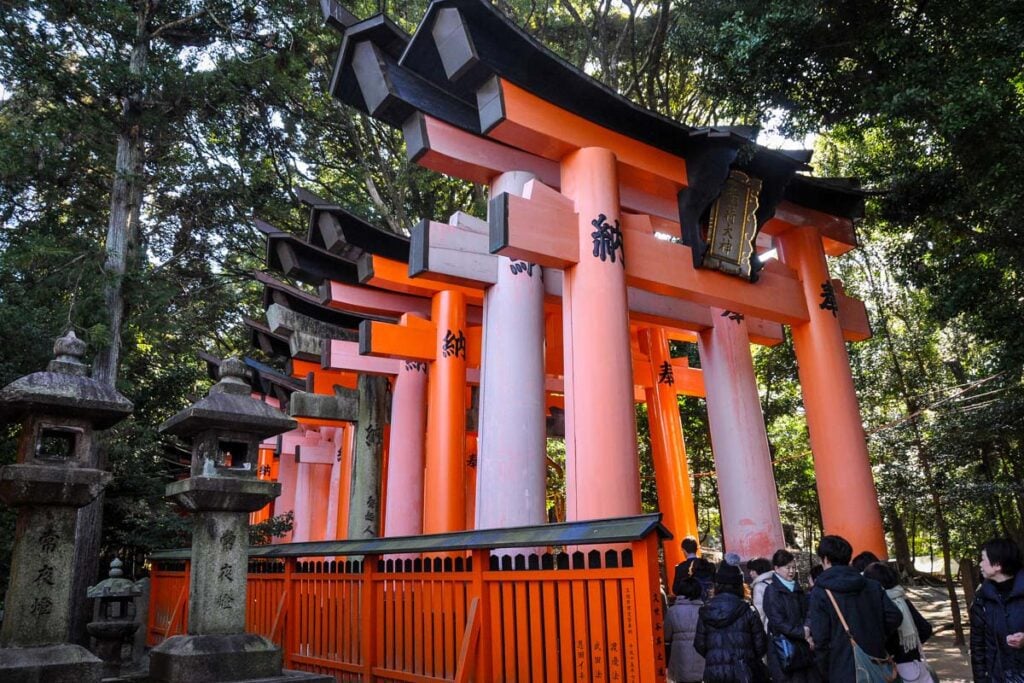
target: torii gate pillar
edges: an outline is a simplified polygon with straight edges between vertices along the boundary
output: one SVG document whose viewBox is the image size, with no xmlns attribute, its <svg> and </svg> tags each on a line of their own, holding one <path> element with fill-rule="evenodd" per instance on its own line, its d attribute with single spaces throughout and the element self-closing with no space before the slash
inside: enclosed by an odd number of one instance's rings
<svg viewBox="0 0 1024 683">
<path fill-rule="evenodd" d="M 651 366 L 653 385 L 645 389 L 651 445 L 659 507 L 666 526 L 673 535 L 674 542 L 664 544 L 666 567 L 674 567 L 685 560 L 679 541 L 688 536 L 698 538 L 698 529 L 682 428 L 667 336 L 663 328 L 646 328 L 640 331 L 641 350 L 646 351 Z"/>
<path fill-rule="evenodd" d="M 466 306 L 464 294 L 453 290 L 442 290 L 433 296 L 431 321 L 436 325 L 437 355 L 429 370 L 428 392 L 427 441 L 425 452 L 423 532 L 427 534 L 463 530 L 466 524 L 466 500 L 465 477 L 466 463 L 465 440 L 466 386 L 466 352 L 465 348 Z"/>
<path fill-rule="evenodd" d="M 400 361 L 399 369 L 394 381 L 391 414 L 391 431 L 388 466 L 385 524 L 384 536 L 415 536 L 423 533 L 423 506 L 424 446 L 426 426 L 426 399 L 428 379 L 426 363 L 414 361 Z"/>
<path fill-rule="evenodd" d="M 771 459 L 754 371 L 746 322 L 741 315 L 712 308 L 713 326 L 699 334 L 699 350 L 705 385 L 708 416 L 716 467 L 725 550 L 739 554 L 744 560 L 756 557 L 771 557 L 774 551 L 785 546 Z"/>
<path fill-rule="evenodd" d="M 615 153 L 606 148 L 581 148 L 565 156 L 561 164 L 562 193 L 574 201 L 578 216 L 579 262 L 564 270 L 563 288 L 566 412 L 566 518 L 570 521 L 637 515 L 641 510 L 637 458 L 627 293 L 620 226 L 620 206 Z"/>
<path fill-rule="evenodd" d="M 841 535 L 851 543 L 855 552 L 870 550 L 883 559 L 887 557 L 882 520 L 872 474 L 862 422 L 848 357 L 838 317 L 838 306 L 828 271 L 819 231 L 813 226 L 792 227 L 777 238 L 783 262 L 796 271 L 802 283 L 810 318 L 808 322 L 791 327 L 813 458 L 823 524 L 826 533 Z"/>
<path fill-rule="evenodd" d="M 498 255 L 497 282 L 486 289 L 484 301 L 479 440 L 477 466 L 476 527 L 481 529 L 545 524 L 546 482 L 546 432 L 543 285 L 541 267 Z M 530 173 L 510 172 L 498 176 L 491 184 L 491 197 L 506 193 L 521 195 L 525 184 L 534 177 Z"/>
</svg>

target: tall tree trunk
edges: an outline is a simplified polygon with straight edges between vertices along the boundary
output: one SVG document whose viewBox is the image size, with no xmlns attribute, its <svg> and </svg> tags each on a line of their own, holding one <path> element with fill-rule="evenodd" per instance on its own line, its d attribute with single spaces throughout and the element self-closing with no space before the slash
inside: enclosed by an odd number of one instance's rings
<svg viewBox="0 0 1024 683">
<path fill-rule="evenodd" d="M 932 453 L 921 431 L 919 419 L 915 418 L 910 421 L 914 443 L 933 505 L 936 526 L 943 556 L 944 576 L 951 608 L 955 637 L 955 644 L 962 646 L 965 642 L 961 611 L 951 568 L 951 556 L 949 527 L 943 500 L 934 475 L 934 465 Z M 921 407 L 910 386 L 900 358 L 895 348 L 884 310 L 881 316 L 881 333 L 896 376 L 898 389 L 908 415 L 917 415 Z M 878 288 L 870 268 L 865 268 L 874 298 L 880 302 L 885 300 Z M 912 348 L 911 353 L 922 378 L 929 377 L 921 355 Z M 904 322 L 910 327 L 911 322 L 904 318 Z"/>
<path fill-rule="evenodd" d="M 914 570 L 906 528 L 901 514 L 895 505 L 892 504 L 886 507 L 886 515 L 889 521 L 893 534 L 894 547 L 897 563 L 901 571 L 901 575 L 913 576 Z"/>
<path fill-rule="evenodd" d="M 143 98 L 143 77 L 147 67 L 149 48 L 149 36 L 147 32 L 148 3 L 141 3 L 137 17 L 136 38 L 129 64 L 130 78 L 122 104 L 122 117 L 118 136 L 114 178 L 112 183 L 110 216 L 105 247 L 106 259 L 103 267 L 107 279 L 104 288 L 104 304 L 106 309 L 109 345 L 96 351 L 91 375 L 98 381 L 113 387 L 118 377 L 125 307 L 123 281 L 137 244 L 144 187 L 143 171 L 144 149 L 141 121 Z M 85 626 L 91 619 L 90 601 L 86 599 L 87 588 L 98 580 L 104 498 L 102 493 L 93 502 L 79 510 L 76 521 L 76 565 L 73 571 L 69 634 L 71 641 L 88 646 L 89 639 Z M 101 466 L 105 467 L 105 456 L 101 454 Z"/>
<path fill-rule="evenodd" d="M 105 348 L 98 350 L 93 365 L 93 378 L 111 386 L 115 386 L 119 367 L 125 309 L 124 300 L 124 280 L 130 260 L 137 248 L 140 217 L 144 186 L 144 144 L 141 120 L 143 93 L 142 84 L 148 61 L 149 39 L 146 33 L 146 16 L 144 11 L 139 14 L 136 42 L 132 52 L 129 71 L 131 75 L 127 95 L 123 98 L 121 127 L 118 134 L 115 173 L 111 190 L 110 218 L 106 237 L 104 271 L 107 278 L 104 289 L 104 302 L 107 314 L 109 342 Z"/>
</svg>

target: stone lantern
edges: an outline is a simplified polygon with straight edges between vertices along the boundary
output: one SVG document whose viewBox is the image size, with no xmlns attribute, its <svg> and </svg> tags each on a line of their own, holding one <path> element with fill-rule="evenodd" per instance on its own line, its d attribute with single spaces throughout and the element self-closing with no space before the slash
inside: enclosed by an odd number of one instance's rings
<svg viewBox="0 0 1024 683">
<path fill-rule="evenodd" d="M 262 508 L 280 494 L 281 484 L 257 479 L 258 444 L 267 437 L 295 428 L 296 422 L 262 401 L 252 398 L 246 365 L 235 357 L 221 363 L 218 381 L 206 397 L 167 420 L 160 431 L 192 440 L 191 477 L 168 485 L 166 495 L 194 514 L 187 635 L 170 637 L 150 652 L 150 678 L 172 683 L 200 681 L 241 681 L 258 679 L 263 683 L 275 681 L 331 681 L 329 677 L 292 673 L 282 676 L 282 652 L 269 639 L 245 632 L 249 514 Z"/>
<path fill-rule="evenodd" d="M 0 500 L 18 511 L 5 616 L 0 635 L 0 681 L 100 681 L 103 663 L 84 648 L 68 643 L 71 600 L 86 598 L 71 594 L 77 508 L 87 505 L 99 495 L 112 476 L 98 468 L 98 434 L 131 414 L 132 404 L 113 389 L 88 377 L 88 367 L 81 362 L 86 346 L 71 331 L 54 344 L 55 357 L 46 370 L 21 377 L 0 390 L 0 421 L 22 423 L 16 464 L 0 468 Z"/>
<path fill-rule="evenodd" d="M 139 628 L 140 624 L 135 618 L 135 599 L 142 594 L 137 584 L 123 577 L 122 561 L 115 557 L 111 564 L 108 577 L 88 589 L 87 596 L 97 602 L 98 620 L 87 623 L 87 631 L 96 641 L 95 652 L 105 663 L 105 673 L 108 678 L 119 675 L 122 662 L 122 648 L 128 640 Z"/>
</svg>

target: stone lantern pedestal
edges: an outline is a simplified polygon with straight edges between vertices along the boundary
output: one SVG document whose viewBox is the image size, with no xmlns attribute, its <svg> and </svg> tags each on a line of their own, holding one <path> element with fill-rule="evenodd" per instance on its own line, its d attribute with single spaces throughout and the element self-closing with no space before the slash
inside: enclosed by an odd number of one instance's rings
<svg viewBox="0 0 1024 683">
<path fill-rule="evenodd" d="M 193 439 L 191 477 L 168 485 L 165 494 L 194 515 L 189 604 L 188 635 L 170 637 L 150 652 L 150 678 L 167 683 L 190 683 L 204 681 L 313 681 L 327 683 L 333 678 L 297 672 L 282 672 L 282 651 L 265 637 L 245 632 L 249 514 L 262 508 L 280 494 L 280 484 L 255 478 L 259 444 L 263 439 L 294 428 L 295 422 L 267 404 L 252 398 L 245 365 L 237 359 L 227 359 L 220 366 L 220 380 L 206 397 L 161 425 L 163 432 Z"/>
<path fill-rule="evenodd" d="M 68 643 L 71 601 L 86 598 L 71 593 L 75 540 L 76 510 L 95 500 L 112 476 L 97 468 L 96 431 L 108 428 L 130 414 L 133 405 L 116 391 L 87 377 L 88 368 L 80 361 L 86 346 L 71 333 L 54 344 L 56 357 L 45 371 L 22 377 L 0 390 L 0 420 L 22 423 L 16 463 L 0 469 L 0 500 L 18 510 L 10 579 L 3 625 L 0 631 L 0 681 L 7 683 L 99 683 L 102 673 L 102 662 L 83 647 Z"/>
</svg>

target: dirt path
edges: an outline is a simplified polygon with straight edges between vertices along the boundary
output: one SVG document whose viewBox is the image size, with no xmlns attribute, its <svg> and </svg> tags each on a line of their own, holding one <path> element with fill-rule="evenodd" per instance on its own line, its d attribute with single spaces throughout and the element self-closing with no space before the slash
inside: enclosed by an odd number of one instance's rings
<svg viewBox="0 0 1024 683">
<path fill-rule="evenodd" d="M 935 632 L 934 636 L 924 645 L 925 656 L 934 667 L 942 683 L 969 683 L 972 679 L 967 646 L 958 646 L 954 644 L 954 635 L 951 609 L 945 588 L 929 587 L 907 589 L 912 603 L 931 624 Z M 962 592 L 958 591 L 961 612 L 965 629 L 965 637 L 969 639 L 967 608 Z"/>
</svg>

